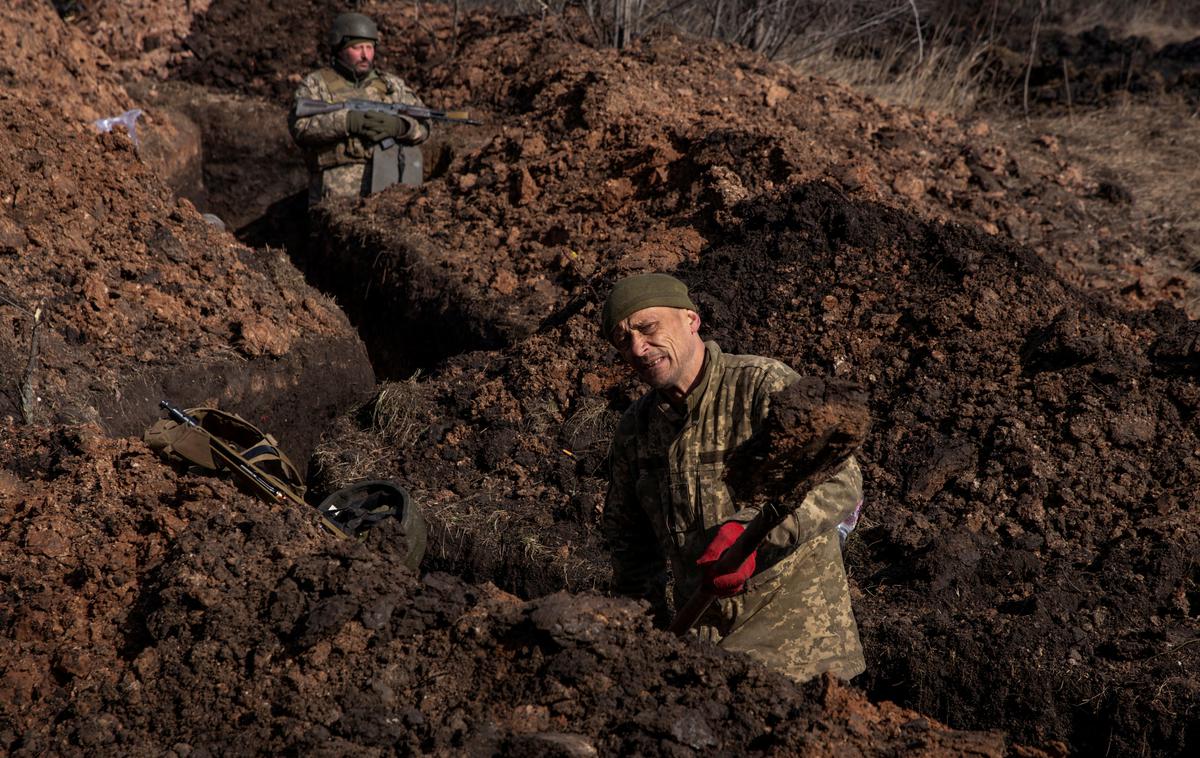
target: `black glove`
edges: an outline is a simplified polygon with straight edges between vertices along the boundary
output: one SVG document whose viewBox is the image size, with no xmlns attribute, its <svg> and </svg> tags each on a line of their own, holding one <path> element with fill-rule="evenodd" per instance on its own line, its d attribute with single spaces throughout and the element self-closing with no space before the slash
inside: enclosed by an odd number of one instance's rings
<svg viewBox="0 0 1200 758">
<path fill-rule="evenodd" d="M 379 142 L 387 138 L 402 139 L 409 135 L 416 126 L 415 120 L 405 116 L 375 111 L 351 111 L 348 115 L 348 126 L 350 133 L 360 135 L 373 142 Z"/>
</svg>

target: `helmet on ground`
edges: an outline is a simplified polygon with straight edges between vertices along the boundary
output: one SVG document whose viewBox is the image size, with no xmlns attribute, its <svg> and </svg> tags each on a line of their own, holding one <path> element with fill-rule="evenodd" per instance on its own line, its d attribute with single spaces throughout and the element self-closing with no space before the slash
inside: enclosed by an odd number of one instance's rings
<svg viewBox="0 0 1200 758">
<path fill-rule="evenodd" d="M 346 40 L 353 39 L 365 39 L 376 43 L 379 37 L 376 23 L 370 17 L 358 13 L 349 12 L 342 13 L 335 17 L 328 34 L 327 42 L 335 53 L 343 47 Z"/>
<path fill-rule="evenodd" d="M 385 519 L 394 519 L 405 541 L 405 554 L 402 562 L 415 571 L 420 563 L 426 548 L 426 525 L 420 511 L 413 502 L 408 492 L 394 482 L 386 480 L 368 480 L 353 484 L 336 491 L 324 499 L 318 507 L 324 517 L 345 535 L 352 537 L 362 537 L 373 527 Z"/>
</svg>

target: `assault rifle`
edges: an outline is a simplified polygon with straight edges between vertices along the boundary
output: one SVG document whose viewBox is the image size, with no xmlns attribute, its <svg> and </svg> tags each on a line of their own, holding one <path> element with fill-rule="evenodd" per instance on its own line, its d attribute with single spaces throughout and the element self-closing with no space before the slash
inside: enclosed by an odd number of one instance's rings
<svg viewBox="0 0 1200 758">
<path fill-rule="evenodd" d="M 282 486 L 275 478 L 265 473 L 222 440 L 204 428 L 196 419 L 166 400 L 162 400 L 159 404 L 173 421 L 188 428 L 201 435 L 206 439 L 214 456 L 257 495 L 271 502 L 287 502 L 307 508 L 312 507 L 298 495 L 286 486 Z M 342 537 L 354 537 L 318 511 L 323 525 L 336 535 Z"/>
<path fill-rule="evenodd" d="M 481 125 L 481 122 L 468 117 L 468 110 L 447 111 L 428 108 L 420 106 L 392 103 L 386 103 L 368 100 L 354 99 L 333 103 L 309 99 L 301 99 L 296 102 L 295 113 L 296 117 L 305 117 L 344 110 L 357 111 L 370 111 L 402 115 L 417 119 L 474 125 Z"/>
</svg>

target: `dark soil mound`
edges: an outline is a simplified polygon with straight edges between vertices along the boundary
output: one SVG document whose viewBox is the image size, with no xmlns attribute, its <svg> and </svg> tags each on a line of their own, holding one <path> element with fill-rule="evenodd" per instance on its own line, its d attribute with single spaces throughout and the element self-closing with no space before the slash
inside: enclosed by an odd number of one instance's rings
<svg viewBox="0 0 1200 758">
<path fill-rule="evenodd" d="M 138 755 L 313 752 L 342 755 L 684 755 L 703 750 L 729 754 L 828 754 L 831 744 L 855 752 L 878 753 L 918 747 L 942 755 L 1004 755 L 1004 740 L 997 734 L 954 732 L 895 705 L 874 706 L 830 680 L 801 687 L 748 661 L 651 630 L 639 606 L 626 601 L 559 594 L 530 603 L 438 573 L 419 580 L 399 562 L 405 548 L 382 526 L 362 542 L 339 540 L 318 530 L 301 510 L 264 506 L 219 481 L 171 474 L 141 443 L 108 439 L 92 428 L 37 430 L 6 426 L 0 444 L 0 496 L 13 505 L 0 510 L 0 749 L 13 756 L 73 753 Z"/>
<path fill-rule="evenodd" d="M 710 332 L 727 350 L 779 356 L 801 371 L 866 380 L 876 424 L 863 455 L 868 501 L 860 536 L 850 542 L 849 560 L 869 666 L 864 682 L 873 693 L 922 707 L 959 726 L 1001 726 L 1027 741 L 1065 739 L 1083 753 L 1112 749 L 1180 752 L 1196 736 L 1170 713 L 1195 701 L 1200 653 L 1191 643 L 1197 633 L 1197 573 L 1190 558 L 1200 539 L 1189 496 L 1200 484 L 1195 418 L 1200 405 L 1198 328 L 1168 307 L 1143 315 L 1113 309 L 1068 285 L 1029 250 L 959 226 L 918 221 L 900 211 L 852 200 L 830 185 L 814 184 L 737 205 L 720 243 L 676 271 L 692 284 Z M 586 586 L 604 575 L 603 550 L 592 531 L 602 499 L 604 440 L 633 390 L 594 333 L 600 292 L 511 350 L 456 357 L 427 381 L 398 385 L 410 398 L 406 445 L 388 446 L 389 415 L 371 412 L 323 451 L 323 470 L 397 477 L 414 486 L 442 542 L 431 558 L 527 593 Z M 338 451 L 376 450 L 372 459 L 340 458 Z"/>
<path fill-rule="evenodd" d="M 1117 37 L 1105 26 L 1097 26 L 1076 35 L 1056 30 L 1047 32 L 1040 37 L 1031 62 L 1028 54 L 1009 51 L 995 59 L 997 76 L 1011 94 L 1010 100 L 1021 104 L 1027 96 L 1031 107 L 1063 109 L 1073 106 L 1102 106 L 1123 98 L 1150 100 L 1169 95 L 1193 104 L 1200 103 L 1200 39 L 1158 47 L 1147 38 L 1137 36 Z M 1025 78 L 1028 70 L 1029 89 L 1025 92 Z"/>
</svg>

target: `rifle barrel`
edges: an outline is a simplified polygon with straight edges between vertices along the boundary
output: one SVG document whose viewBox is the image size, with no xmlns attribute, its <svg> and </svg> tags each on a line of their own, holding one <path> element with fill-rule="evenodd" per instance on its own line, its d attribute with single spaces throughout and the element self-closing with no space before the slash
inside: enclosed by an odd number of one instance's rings
<svg viewBox="0 0 1200 758">
<path fill-rule="evenodd" d="M 341 110 L 374 111 L 403 114 L 415 118 L 426 119 L 474 125 L 481 125 L 479 121 L 469 118 L 466 111 L 447 111 L 432 109 L 420 106 L 355 99 L 332 103 L 313 99 L 301 99 L 296 102 L 295 113 L 299 118 L 333 112 Z"/>
</svg>

